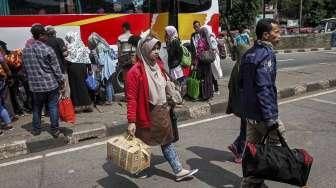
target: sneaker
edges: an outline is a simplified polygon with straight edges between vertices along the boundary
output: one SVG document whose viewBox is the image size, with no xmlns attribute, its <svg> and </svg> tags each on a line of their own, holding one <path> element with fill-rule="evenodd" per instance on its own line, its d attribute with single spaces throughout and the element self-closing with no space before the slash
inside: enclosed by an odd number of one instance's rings
<svg viewBox="0 0 336 188">
<path fill-rule="evenodd" d="M 220 91 L 215 91 L 214 94 L 216 95 L 220 95 Z"/>
<path fill-rule="evenodd" d="M 54 138 L 58 138 L 61 133 L 60 130 L 56 129 L 58 130 L 55 130 L 51 131 L 51 134 Z"/>
<path fill-rule="evenodd" d="M 236 163 L 241 163 L 242 159 L 240 154 L 239 154 L 237 149 L 235 145 L 234 144 L 230 144 L 232 145 L 228 146 L 228 149 L 232 152 L 234 156 L 234 160 L 232 160 Z"/>
<path fill-rule="evenodd" d="M 182 171 L 177 174 L 176 175 L 176 181 L 178 182 L 189 179 L 193 178 L 193 175 L 197 173 L 199 171 L 198 169 L 188 170 L 183 169 Z"/>
<path fill-rule="evenodd" d="M 32 135 L 37 136 L 41 134 L 41 130 L 32 130 L 32 133 L 31 131 Z"/>
<path fill-rule="evenodd" d="M 12 117 L 12 122 L 15 122 L 19 120 L 18 116 L 14 115 L 16 116 Z"/>
<path fill-rule="evenodd" d="M 235 163 L 240 164 L 242 163 L 242 157 L 235 157 L 234 160 Z"/>
<path fill-rule="evenodd" d="M 149 177 L 149 174 L 145 171 L 147 170 L 139 172 L 135 174 L 134 173 L 134 178 L 141 179 L 145 179 Z"/>
</svg>

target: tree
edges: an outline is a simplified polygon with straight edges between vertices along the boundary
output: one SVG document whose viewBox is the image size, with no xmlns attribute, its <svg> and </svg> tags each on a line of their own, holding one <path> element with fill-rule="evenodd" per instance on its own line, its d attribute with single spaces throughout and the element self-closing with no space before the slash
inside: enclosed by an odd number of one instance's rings
<svg viewBox="0 0 336 188">
<path fill-rule="evenodd" d="M 247 27 L 254 25 L 256 17 L 260 12 L 261 4 L 261 0 L 231 0 L 231 4 L 232 6 L 231 7 L 227 7 L 230 3 L 227 2 L 230 0 L 220 0 L 221 9 L 220 12 L 223 19 L 226 18 L 232 30 L 233 29 L 237 29 L 244 26 Z M 224 23 L 222 19 L 222 24 Z"/>
</svg>

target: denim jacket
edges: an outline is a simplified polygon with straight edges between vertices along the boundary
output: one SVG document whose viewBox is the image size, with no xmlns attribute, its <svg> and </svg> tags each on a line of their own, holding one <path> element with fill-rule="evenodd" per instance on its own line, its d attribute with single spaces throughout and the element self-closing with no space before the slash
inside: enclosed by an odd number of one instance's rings
<svg viewBox="0 0 336 188">
<path fill-rule="evenodd" d="M 239 82 L 241 101 L 242 112 L 242 116 L 246 118 L 258 121 L 264 121 L 272 119 L 274 120 L 278 119 L 277 90 L 275 80 L 276 82 L 276 72 L 277 68 L 276 61 L 276 57 L 271 45 L 261 41 L 257 41 L 253 47 L 246 52 L 242 58 L 240 68 Z"/>
</svg>

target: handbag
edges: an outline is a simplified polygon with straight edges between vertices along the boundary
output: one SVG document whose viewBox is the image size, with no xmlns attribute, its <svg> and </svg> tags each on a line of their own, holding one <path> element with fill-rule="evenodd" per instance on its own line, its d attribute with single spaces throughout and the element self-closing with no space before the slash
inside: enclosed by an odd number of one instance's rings
<svg viewBox="0 0 336 188">
<path fill-rule="evenodd" d="M 199 61 L 203 63 L 210 64 L 208 63 L 213 63 L 215 61 L 216 57 L 214 50 L 210 49 L 209 49 L 207 50 L 206 50 L 200 53 L 199 57 Z"/>
<path fill-rule="evenodd" d="M 88 74 L 85 80 L 86 85 L 90 91 L 95 91 L 97 90 L 99 86 L 98 82 L 95 78 L 94 73 L 90 74 Z"/>
<path fill-rule="evenodd" d="M 167 80 L 167 84 L 166 89 L 167 98 L 171 100 L 174 105 L 177 104 L 181 104 L 183 101 L 183 99 L 180 92 L 177 88 L 177 87 L 174 82 L 173 82 L 169 80 Z"/>
<path fill-rule="evenodd" d="M 75 112 L 74 107 L 70 98 L 61 98 L 58 104 L 59 110 L 59 115 L 61 120 L 65 122 L 74 124 L 76 119 L 75 114 Z"/>
<path fill-rule="evenodd" d="M 184 67 L 190 67 L 192 63 L 191 55 L 187 48 L 185 46 L 181 45 L 181 46 L 183 53 L 181 60 L 181 66 Z"/>
<path fill-rule="evenodd" d="M 194 99 L 198 99 L 198 98 L 200 94 L 200 82 L 197 78 L 197 72 L 195 71 L 193 71 L 192 76 L 187 79 L 187 93 L 190 98 Z"/>
<path fill-rule="evenodd" d="M 260 144 L 254 144 L 247 142 L 246 147 L 245 153 L 242 160 L 243 176 L 246 177 L 252 176 L 256 178 L 265 179 L 289 184 L 299 186 L 305 186 L 307 182 L 310 171 L 313 161 L 313 157 L 308 154 L 306 150 L 300 149 L 290 149 L 278 129 L 277 134 L 280 140 L 281 146 L 272 145 L 268 143 L 265 143 L 265 141 L 268 136 L 270 131 L 268 131 L 262 140 Z"/>
</svg>

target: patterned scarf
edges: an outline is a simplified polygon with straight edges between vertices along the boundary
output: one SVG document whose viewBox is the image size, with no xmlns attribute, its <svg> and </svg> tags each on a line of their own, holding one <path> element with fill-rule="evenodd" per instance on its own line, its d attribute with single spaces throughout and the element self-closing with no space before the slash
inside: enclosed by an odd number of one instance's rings
<svg viewBox="0 0 336 188">
<path fill-rule="evenodd" d="M 66 34 L 65 38 L 68 51 L 68 56 L 64 58 L 69 62 L 74 63 L 91 64 L 91 62 L 89 56 L 90 51 L 89 50 L 84 44 L 82 41 L 78 32 L 70 32 Z"/>
</svg>

